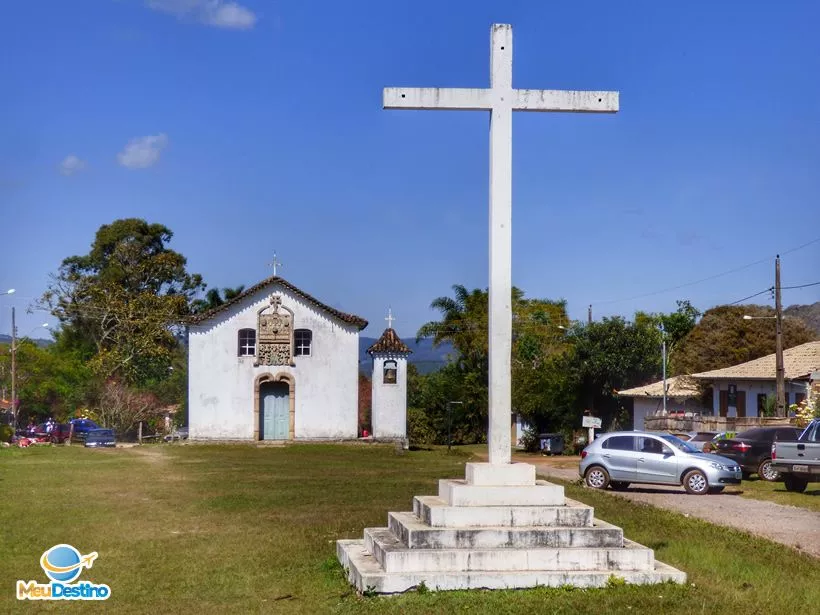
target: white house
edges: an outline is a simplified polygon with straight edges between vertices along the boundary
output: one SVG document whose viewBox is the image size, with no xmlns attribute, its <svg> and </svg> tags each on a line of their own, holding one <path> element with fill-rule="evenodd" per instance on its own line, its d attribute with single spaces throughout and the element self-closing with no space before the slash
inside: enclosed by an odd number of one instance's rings
<svg viewBox="0 0 820 615">
<path fill-rule="evenodd" d="M 192 318 L 188 326 L 189 378 L 188 388 L 189 438 L 199 440 L 242 440 L 247 441 L 357 438 L 358 434 L 358 356 L 359 332 L 368 325 L 364 319 L 329 307 L 281 278 L 274 276 L 250 288 L 218 308 Z"/>
<path fill-rule="evenodd" d="M 774 353 L 757 359 L 730 367 L 693 374 L 694 378 L 713 388 L 713 408 L 715 416 L 744 417 L 756 417 L 761 415 L 767 397 L 776 395 L 776 357 Z M 803 401 L 809 393 L 812 373 L 820 368 L 820 341 L 813 341 L 783 350 L 784 383 L 786 406 Z"/>
<path fill-rule="evenodd" d="M 618 391 L 619 397 L 633 397 L 633 428 L 637 430 L 645 429 L 644 418 L 662 413 L 663 407 L 663 380 L 646 385 Z M 700 403 L 701 391 L 697 382 L 690 377 L 682 376 L 680 377 L 671 377 L 666 379 L 667 397 L 666 409 L 668 413 L 706 412 Z"/>
<path fill-rule="evenodd" d="M 774 353 L 754 360 L 725 368 L 667 379 L 667 414 L 685 415 L 689 412 L 719 417 L 756 418 L 761 416 L 768 397 L 774 397 L 776 388 L 776 358 Z M 808 396 L 813 380 L 813 373 L 820 369 L 820 341 L 813 341 L 783 351 L 785 400 L 787 405 L 799 403 Z M 633 424 L 635 429 L 643 429 L 645 417 L 662 414 L 663 383 L 659 381 L 647 385 L 619 391 L 618 396 L 634 398 L 634 409 Z M 712 405 L 705 408 L 701 406 L 702 392 L 712 390 Z"/>
</svg>

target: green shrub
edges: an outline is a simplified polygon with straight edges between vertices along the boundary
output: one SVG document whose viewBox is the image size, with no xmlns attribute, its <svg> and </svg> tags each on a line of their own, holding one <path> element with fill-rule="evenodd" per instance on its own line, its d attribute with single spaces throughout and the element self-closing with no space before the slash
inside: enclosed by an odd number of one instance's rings
<svg viewBox="0 0 820 615">
<path fill-rule="evenodd" d="M 14 432 L 13 428 L 10 425 L 4 424 L 0 426 L 0 442 L 10 442 Z"/>
<path fill-rule="evenodd" d="M 528 427 L 523 433 L 520 439 L 521 444 L 527 452 L 537 452 L 540 447 L 540 443 L 537 430 L 533 427 Z"/>
<path fill-rule="evenodd" d="M 436 437 L 436 432 L 430 418 L 424 410 L 419 408 L 408 408 L 407 416 L 408 434 L 408 439 L 412 445 L 427 445 L 435 443 Z"/>
</svg>

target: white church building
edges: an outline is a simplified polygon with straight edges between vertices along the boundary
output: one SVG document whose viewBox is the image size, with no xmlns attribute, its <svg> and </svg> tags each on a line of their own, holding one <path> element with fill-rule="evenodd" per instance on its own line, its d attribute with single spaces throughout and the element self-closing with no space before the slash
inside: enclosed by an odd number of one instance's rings
<svg viewBox="0 0 820 615">
<path fill-rule="evenodd" d="M 188 407 L 189 437 L 193 440 L 223 440 L 244 441 L 350 439 L 358 437 L 358 380 L 359 332 L 369 324 L 363 318 L 337 310 L 321 302 L 280 277 L 274 276 L 250 288 L 218 308 L 190 318 L 188 332 Z"/>
</svg>

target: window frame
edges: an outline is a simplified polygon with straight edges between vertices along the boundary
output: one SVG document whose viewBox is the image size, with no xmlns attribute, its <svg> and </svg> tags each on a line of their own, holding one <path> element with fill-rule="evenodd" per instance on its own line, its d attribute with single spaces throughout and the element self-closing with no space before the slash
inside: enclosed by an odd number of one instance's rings
<svg viewBox="0 0 820 615">
<path fill-rule="evenodd" d="M 602 448 L 609 450 L 613 450 L 625 452 L 636 452 L 636 444 L 637 444 L 635 436 L 631 435 L 620 435 L 618 436 L 612 436 L 606 439 L 602 444 Z M 624 440 L 626 439 L 631 440 L 631 448 L 618 448 L 610 446 L 613 441 L 618 440 Z"/>
<path fill-rule="evenodd" d="M 255 328 L 244 327 L 237 332 L 237 355 L 239 358 L 254 357 L 256 356 L 257 346 L 257 333 Z M 247 335 L 250 331 L 252 335 L 252 344 L 248 343 Z M 245 337 L 243 340 L 243 333 Z"/>
<path fill-rule="evenodd" d="M 293 357 L 308 357 L 313 356 L 313 339 L 312 330 L 306 328 L 294 329 L 293 336 L 294 344 L 293 353 Z M 307 338 L 307 345 L 304 344 L 304 338 L 305 334 Z M 302 340 L 298 339 L 302 336 Z M 303 352 L 306 348 L 307 352 Z"/>
</svg>

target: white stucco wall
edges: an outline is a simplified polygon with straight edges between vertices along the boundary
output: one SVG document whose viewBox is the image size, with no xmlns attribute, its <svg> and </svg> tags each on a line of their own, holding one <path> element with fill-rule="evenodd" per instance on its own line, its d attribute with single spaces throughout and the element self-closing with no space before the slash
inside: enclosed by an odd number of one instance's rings
<svg viewBox="0 0 820 615">
<path fill-rule="evenodd" d="M 662 400 L 655 398 L 634 398 L 633 407 L 633 429 L 638 430 L 645 430 L 644 418 L 647 416 L 653 415 L 657 411 L 662 408 Z"/>
<path fill-rule="evenodd" d="M 728 381 L 713 381 L 713 415 L 720 415 L 720 396 L 719 391 L 727 391 L 730 384 L 736 385 L 738 392 L 746 390 L 746 417 L 757 417 L 757 394 L 776 395 L 776 380 L 746 380 Z M 795 393 L 808 394 L 807 383 L 785 381 L 785 391 L 788 395 L 787 406 L 795 403 Z M 729 406 L 727 416 L 736 416 L 736 408 Z"/>
<path fill-rule="evenodd" d="M 191 439 L 253 440 L 254 434 L 254 380 L 260 375 L 286 373 L 292 375 L 295 381 L 295 439 L 354 438 L 358 436 L 358 328 L 323 313 L 276 283 L 246 298 L 204 323 L 189 328 L 189 426 Z M 310 329 L 312 333 L 311 356 L 294 357 L 295 366 L 254 366 L 254 357 L 237 357 L 238 330 L 245 328 L 257 329 L 257 311 L 269 304 L 269 298 L 274 294 L 281 294 L 283 306 L 293 311 L 293 329 Z"/>
<path fill-rule="evenodd" d="M 407 438 L 407 362 L 405 356 L 385 353 L 373 353 L 371 417 L 374 438 Z M 395 360 L 397 368 L 396 384 L 385 384 L 382 379 L 385 360 Z"/>
</svg>

